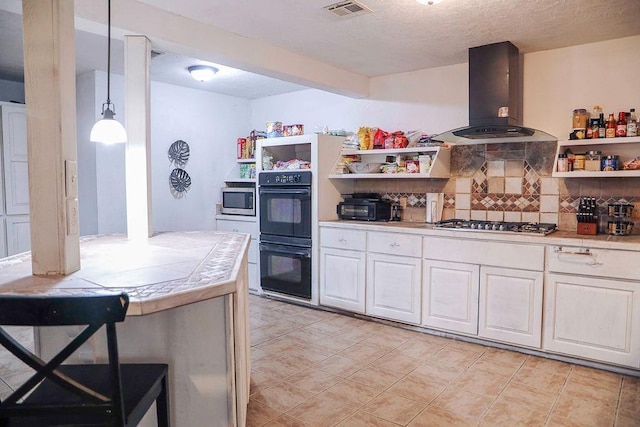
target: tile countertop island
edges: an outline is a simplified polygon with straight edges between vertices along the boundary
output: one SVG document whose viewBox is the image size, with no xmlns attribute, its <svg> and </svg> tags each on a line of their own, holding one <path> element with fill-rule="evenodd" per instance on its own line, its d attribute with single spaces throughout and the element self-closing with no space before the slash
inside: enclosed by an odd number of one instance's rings
<svg viewBox="0 0 640 427">
<path fill-rule="evenodd" d="M 118 325 L 119 348 L 122 362 L 168 362 L 170 371 L 169 376 L 172 425 L 183 426 L 207 425 L 212 426 L 244 425 L 249 391 L 247 280 L 247 252 L 250 236 L 245 234 L 210 232 L 173 232 L 158 234 L 142 242 L 134 242 L 121 235 L 95 236 L 80 238 L 81 270 L 67 276 L 32 276 L 30 253 L 24 253 L 0 260 L 0 293 L 61 294 L 75 294 L 125 292 L 130 296 L 130 304 L 125 322 Z M 71 332 L 64 328 L 37 328 L 35 336 L 36 347 L 44 358 L 54 354 L 61 344 L 70 340 Z M 81 348 L 74 358 L 87 363 L 106 360 L 106 346 L 104 334 L 97 334 L 91 348 Z M 155 425 L 155 410 L 150 410 L 140 426 Z"/>
</svg>

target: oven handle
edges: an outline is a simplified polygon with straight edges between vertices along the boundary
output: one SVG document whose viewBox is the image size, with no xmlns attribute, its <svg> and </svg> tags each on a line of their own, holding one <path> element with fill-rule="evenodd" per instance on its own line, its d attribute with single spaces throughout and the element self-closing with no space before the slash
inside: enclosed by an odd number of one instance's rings
<svg viewBox="0 0 640 427">
<path fill-rule="evenodd" d="M 311 190 L 307 188 L 302 189 L 296 188 L 295 189 L 289 188 L 260 188 L 259 191 L 260 194 L 268 194 L 287 195 L 291 194 L 298 195 L 311 195 Z"/>
<path fill-rule="evenodd" d="M 283 245 L 279 245 L 263 243 L 260 243 L 260 251 L 267 251 L 275 253 L 291 255 L 297 258 L 311 258 L 311 253 L 310 249 L 301 248 L 296 250 L 297 249 L 282 249 Z M 289 246 L 285 246 L 288 248 L 293 248 L 295 247 Z"/>
</svg>

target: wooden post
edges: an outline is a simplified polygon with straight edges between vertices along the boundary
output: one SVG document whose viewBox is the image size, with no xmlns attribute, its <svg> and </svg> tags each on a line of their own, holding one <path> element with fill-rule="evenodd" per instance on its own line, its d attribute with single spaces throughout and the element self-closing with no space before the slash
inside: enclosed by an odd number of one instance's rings
<svg viewBox="0 0 640 427">
<path fill-rule="evenodd" d="M 150 143 L 150 61 L 151 44 L 149 39 L 143 36 L 125 36 L 125 103 L 126 125 L 128 137 L 126 152 L 126 191 L 127 213 L 127 233 L 130 240 L 143 240 L 153 235 L 152 218 Z"/>
<path fill-rule="evenodd" d="M 26 109 L 27 115 L 27 130 L 32 269 L 34 275 L 66 275 L 80 269 L 77 166 L 76 113 L 74 18 L 74 0 L 23 0 L 23 29 Z"/>
</svg>

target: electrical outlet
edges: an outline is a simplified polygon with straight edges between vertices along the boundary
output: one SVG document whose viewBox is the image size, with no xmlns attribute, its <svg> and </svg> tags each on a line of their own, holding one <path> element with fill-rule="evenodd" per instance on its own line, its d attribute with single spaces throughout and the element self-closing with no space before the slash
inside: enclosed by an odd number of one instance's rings
<svg viewBox="0 0 640 427">
<path fill-rule="evenodd" d="M 406 209 L 407 205 L 407 197 L 400 197 L 399 200 L 399 204 L 402 209 Z"/>
</svg>

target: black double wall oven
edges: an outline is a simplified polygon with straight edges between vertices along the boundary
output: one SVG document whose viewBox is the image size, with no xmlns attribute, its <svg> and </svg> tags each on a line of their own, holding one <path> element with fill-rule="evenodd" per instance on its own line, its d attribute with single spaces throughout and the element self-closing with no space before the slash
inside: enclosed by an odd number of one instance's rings
<svg viewBox="0 0 640 427">
<path fill-rule="evenodd" d="M 311 300 L 312 235 L 312 171 L 283 171 L 259 174 L 260 244 L 260 272 L 262 289 Z"/>
</svg>

